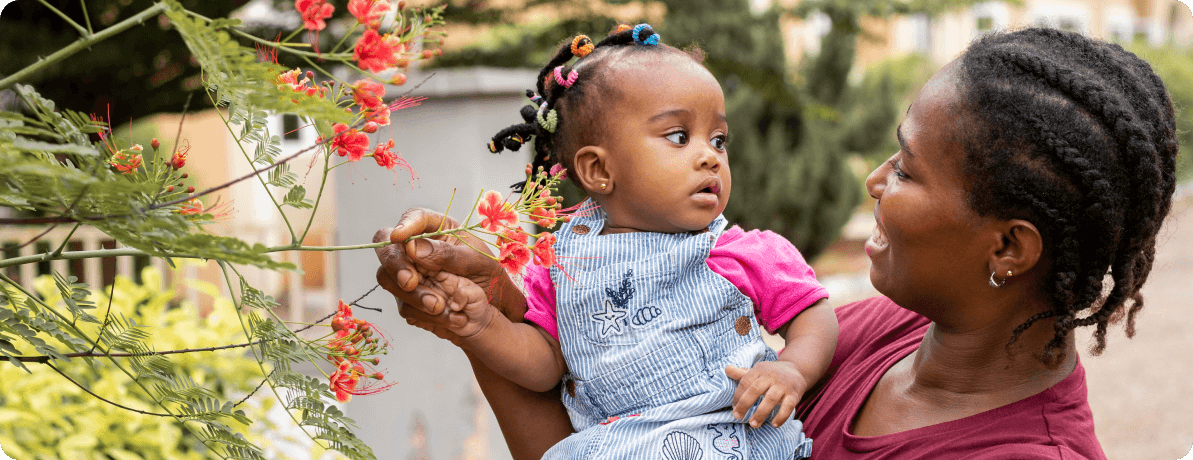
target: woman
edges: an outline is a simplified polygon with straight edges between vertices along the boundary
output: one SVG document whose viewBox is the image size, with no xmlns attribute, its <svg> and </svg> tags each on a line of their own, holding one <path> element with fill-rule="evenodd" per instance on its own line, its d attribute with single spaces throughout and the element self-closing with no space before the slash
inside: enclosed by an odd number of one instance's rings
<svg viewBox="0 0 1193 460">
<path fill-rule="evenodd" d="M 901 149 L 867 178 L 866 187 L 875 199 L 876 230 L 865 247 L 872 260 L 871 282 L 885 296 L 839 307 L 840 340 L 828 373 L 804 398 L 797 413 L 814 442 L 813 458 L 1105 458 L 1096 439 L 1074 340 L 1074 328 L 1094 325 L 1095 355 L 1103 349 L 1108 324 L 1125 318 L 1128 337 L 1133 334 L 1134 316 L 1144 304 L 1138 292 L 1150 271 L 1157 232 L 1170 207 L 1177 151 L 1173 108 L 1162 83 L 1146 63 L 1120 47 L 1062 31 L 1035 28 L 984 37 L 936 74 L 919 93 L 897 133 Z M 401 312 L 410 322 L 451 340 L 439 326 L 448 320 L 435 288 L 424 276 L 441 269 L 464 275 L 494 290 L 497 305 L 510 287 L 495 264 L 461 246 L 424 240 L 380 249 L 379 282 L 405 304 Z M 474 368 L 516 458 L 534 458 L 571 429 L 555 394 L 534 394 L 499 378 L 474 361 Z M 439 225 L 439 215 L 418 209 L 407 213 L 397 229 L 377 233 L 396 242 Z M 514 319 L 525 307 L 512 300 L 502 305 Z"/>
</svg>

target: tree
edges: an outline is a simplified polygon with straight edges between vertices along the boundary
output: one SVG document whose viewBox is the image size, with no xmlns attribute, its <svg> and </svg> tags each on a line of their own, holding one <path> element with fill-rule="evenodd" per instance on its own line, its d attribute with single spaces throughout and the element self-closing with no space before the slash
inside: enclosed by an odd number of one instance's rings
<svg viewBox="0 0 1193 460">
<path fill-rule="evenodd" d="M 858 22 L 865 15 L 884 16 L 915 12 L 933 12 L 977 2 L 971 0 L 865 1 L 828 0 L 803 2 L 795 9 L 752 12 L 748 0 L 661 0 L 666 12 L 658 26 L 666 42 L 680 47 L 696 42 L 707 54 L 705 64 L 724 86 L 732 142 L 729 147 L 735 185 L 726 217 L 743 227 L 773 230 L 788 238 L 810 259 L 834 241 L 862 197 L 862 185 L 848 164 L 851 156 L 870 155 L 889 146 L 902 99 L 912 82 L 887 74 L 870 76 L 860 85 L 848 84 L 858 38 L 864 34 Z M 553 7 L 570 13 L 550 23 L 509 25 L 520 11 L 515 7 L 488 7 L 484 1 L 451 2 L 444 16 L 451 22 L 491 25 L 491 31 L 476 45 L 444 54 L 435 66 L 478 65 L 539 68 L 566 34 L 600 35 L 618 21 L 594 10 L 599 7 L 574 0 L 542 0 L 526 2 L 529 8 Z M 819 10 L 830 16 L 833 27 L 822 40 L 820 53 L 793 66 L 785 58 L 779 20 L 784 14 L 805 16 Z M 611 0 L 608 4 L 641 4 L 631 0 Z M 620 18 L 635 21 L 643 18 Z"/>
</svg>

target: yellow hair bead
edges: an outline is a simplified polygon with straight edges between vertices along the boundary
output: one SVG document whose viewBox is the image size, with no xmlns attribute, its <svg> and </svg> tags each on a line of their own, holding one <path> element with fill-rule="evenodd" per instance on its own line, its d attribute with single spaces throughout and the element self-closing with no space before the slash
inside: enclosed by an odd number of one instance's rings
<svg viewBox="0 0 1193 460">
<path fill-rule="evenodd" d="M 580 58 L 584 57 L 593 51 L 595 46 L 587 35 L 579 35 L 573 39 L 570 49 L 573 55 Z"/>
</svg>

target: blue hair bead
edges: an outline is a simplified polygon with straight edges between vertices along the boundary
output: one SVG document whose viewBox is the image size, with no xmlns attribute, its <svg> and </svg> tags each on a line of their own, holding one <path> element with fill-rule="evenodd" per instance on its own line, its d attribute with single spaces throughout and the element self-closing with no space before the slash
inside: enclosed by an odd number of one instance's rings
<svg viewBox="0 0 1193 460">
<path fill-rule="evenodd" d="M 642 46 L 656 45 L 659 43 L 660 37 L 657 33 L 654 33 L 653 29 L 650 29 L 651 35 L 646 40 L 642 40 L 640 37 L 641 32 L 645 29 L 651 28 L 648 23 L 640 23 L 632 29 L 631 35 L 635 44 Z"/>
</svg>

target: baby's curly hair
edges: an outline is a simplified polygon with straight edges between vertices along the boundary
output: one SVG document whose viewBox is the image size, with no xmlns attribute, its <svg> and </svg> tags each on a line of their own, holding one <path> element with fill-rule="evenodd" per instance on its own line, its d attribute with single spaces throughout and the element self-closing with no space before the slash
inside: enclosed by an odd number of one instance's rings
<svg viewBox="0 0 1193 460">
<path fill-rule="evenodd" d="M 1175 185 L 1175 160 L 1178 153 L 1173 105 L 1163 83 L 1146 62 L 1121 47 L 1073 33 L 1044 27 L 988 35 L 972 44 L 960 59 L 959 87 L 971 118 L 965 144 L 964 170 L 968 180 L 968 202 L 980 214 L 1004 219 L 1017 218 L 1032 222 L 1040 230 L 1051 269 L 1046 287 L 1053 307 L 1032 317 L 1013 331 L 1012 343 L 1036 321 L 1055 317 L 1054 336 L 1038 356 L 1044 362 L 1055 366 L 1063 357 L 1066 337 L 1075 327 L 1096 326 L 1092 354 L 1100 354 L 1105 349 L 1107 325 L 1126 316 L 1126 336 L 1133 337 L 1136 315 L 1145 304 L 1139 291 L 1152 268 L 1158 231 L 1170 209 Z"/>
<path fill-rule="evenodd" d="M 608 76 L 611 64 L 632 58 L 643 57 L 663 58 L 668 55 L 680 55 L 702 64 L 705 53 L 694 45 L 681 50 L 660 42 L 659 35 L 646 23 L 634 27 L 619 25 L 605 38 L 594 45 L 588 36 L 581 35 L 565 40 L 551 59 L 539 72 L 535 90 L 527 90 L 527 95 L 535 105 L 523 106 L 520 112 L 524 122 L 503 129 L 493 136 L 488 146 L 491 152 L 498 153 L 506 149 L 517 151 L 524 142 L 534 139 L 533 169 L 549 169 L 557 163 L 570 171 L 574 152 L 583 146 L 597 144 L 605 131 L 605 118 L 600 114 L 607 113 L 609 104 L 621 96 L 618 86 Z M 519 190 L 523 182 L 517 182 L 512 188 Z M 574 57 L 579 58 L 573 65 L 566 65 Z"/>
</svg>

